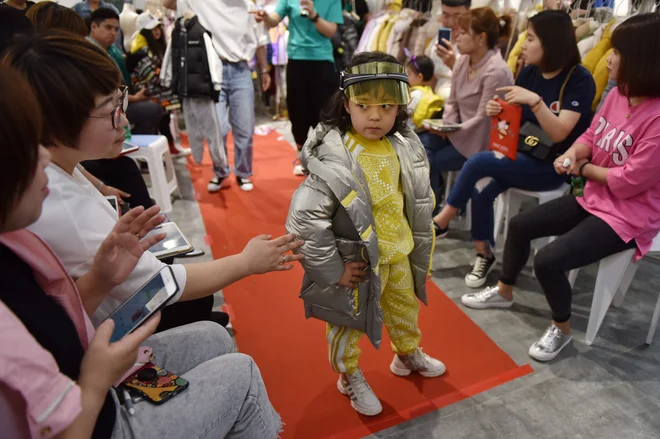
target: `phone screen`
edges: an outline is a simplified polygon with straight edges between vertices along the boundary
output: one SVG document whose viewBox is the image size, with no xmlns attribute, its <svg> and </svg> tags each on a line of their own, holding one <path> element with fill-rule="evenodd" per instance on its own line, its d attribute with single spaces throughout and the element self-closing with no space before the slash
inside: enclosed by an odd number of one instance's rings
<svg viewBox="0 0 660 439">
<path fill-rule="evenodd" d="M 171 270 L 168 266 L 153 278 L 135 294 L 125 302 L 112 314 L 108 318 L 114 320 L 115 326 L 110 342 L 116 342 L 128 334 L 142 323 L 156 310 L 174 295 L 177 289 L 170 286 L 170 291 L 169 293 L 162 275 L 169 276 L 170 282 L 174 282 Z"/>
<path fill-rule="evenodd" d="M 444 39 L 451 42 L 452 31 L 448 28 L 440 28 L 438 32 L 438 44 L 442 45 L 443 47 L 448 48 L 446 44 L 441 41 Z"/>
</svg>

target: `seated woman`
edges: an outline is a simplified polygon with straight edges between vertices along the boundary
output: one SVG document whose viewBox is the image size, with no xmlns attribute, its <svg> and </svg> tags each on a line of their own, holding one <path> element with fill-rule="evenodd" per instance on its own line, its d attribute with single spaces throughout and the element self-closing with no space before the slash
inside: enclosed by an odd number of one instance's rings
<svg viewBox="0 0 660 439">
<path fill-rule="evenodd" d="M 129 203 L 133 207 L 140 206 L 147 209 L 154 205 L 140 171 L 135 162 L 129 157 L 124 156 L 109 160 L 91 160 L 77 166 L 80 171 L 100 193 L 106 196 L 116 196 L 120 203 Z M 67 31 L 82 37 L 87 35 L 87 26 L 81 16 L 71 9 L 50 1 L 43 1 L 36 5 L 28 11 L 27 16 L 38 32 L 57 30 Z M 209 297 L 177 303 L 163 311 L 158 331 L 168 329 L 202 320 L 211 320 L 226 327 L 229 322 L 228 313 L 213 311 L 213 297 Z M 163 261 L 171 265 L 174 258 L 167 258 Z M 123 189 L 115 188 L 114 184 Z"/>
<path fill-rule="evenodd" d="M 76 167 L 80 161 L 116 156 L 121 149 L 124 137 L 126 98 L 126 88 L 120 90 L 120 75 L 116 66 L 102 49 L 82 38 L 66 33 L 45 33 L 12 47 L 7 51 L 3 62 L 13 66 L 28 78 L 40 104 L 44 125 L 42 141 L 52 155 L 52 163 L 46 168 L 51 196 L 44 202 L 43 216 L 29 228 L 46 241 L 58 256 L 69 273 L 75 280 L 87 272 L 100 245 L 116 223 L 111 206 L 80 172 Z M 251 274 L 291 269 L 290 262 L 300 260 L 299 256 L 284 253 L 303 244 L 290 234 L 273 240 L 268 236 L 261 235 L 251 240 L 241 254 L 208 262 L 185 265 L 171 265 L 180 288 L 180 295 L 175 300 L 186 301 L 209 296 L 236 281 Z M 96 311 L 92 320 L 97 324 L 162 268 L 163 264 L 147 251 L 142 257 L 128 279 L 113 289 Z"/>
<path fill-rule="evenodd" d="M 494 200 L 501 193 L 510 188 L 538 191 L 554 190 L 564 183 L 566 177 L 555 174 L 552 164 L 554 159 L 565 152 L 588 127 L 592 117 L 591 104 L 595 95 L 595 83 L 590 73 L 582 67 L 572 22 L 568 14 L 560 11 L 544 11 L 531 18 L 528 29 L 528 39 L 524 47 L 524 54 L 528 64 L 518 76 L 515 87 L 504 88 L 506 102 L 523 105 L 521 125 L 527 122 L 539 125 L 555 142 L 551 155 L 545 162 L 519 152 L 515 161 L 511 160 L 499 153 L 488 151 L 479 153 L 470 158 L 463 168 L 442 211 L 434 219 L 437 237 L 447 236 L 449 222 L 472 200 L 472 237 L 476 242 L 477 258 L 472 270 L 465 277 L 467 287 L 478 288 L 483 286 L 495 260 L 491 247 L 494 243 Z M 502 110 L 497 100 L 488 102 L 486 114 L 490 116 L 498 115 Z M 475 141 L 487 146 L 489 135 L 487 129 Z"/>
<path fill-rule="evenodd" d="M 475 154 L 486 149 L 488 145 L 484 140 L 488 135 L 490 127 L 490 119 L 486 116 L 485 109 L 487 102 L 495 95 L 498 88 L 513 85 L 513 77 L 496 46 L 501 35 L 509 32 L 510 18 L 501 18 L 505 26 L 501 25 L 500 20 L 490 8 L 477 8 L 464 13 L 459 19 L 461 31 L 457 39 L 457 46 L 462 55 L 456 63 L 452 78 L 451 93 L 445 105 L 443 118 L 444 124 L 462 124 L 457 132 L 447 133 L 426 134 L 420 137 L 427 151 L 431 169 L 431 181 L 438 203 L 442 172 L 460 170 L 466 160 Z"/>
<path fill-rule="evenodd" d="M 5 65 L 0 65 L 0 151 L 6 160 L 0 161 L 0 353 L 0 422 L 3 438 L 90 438 L 231 437 L 276 438 L 280 429 L 280 419 L 270 403 L 258 368 L 249 356 L 231 353 L 234 344 L 224 328 L 210 323 L 198 323 L 149 337 L 158 323 L 158 317 L 152 318 L 134 332 L 115 343 L 110 342 L 114 322 L 104 322 L 95 334 L 86 312 L 94 309 L 94 298 L 103 291 L 107 291 L 134 267 L 145 247 L 157 242 L 156 238 L 140 243 L 137 233 L 147 232 L 160 222 L 157 207 L 146 211 L 139 207 L 123 217 L 101 245 L 89 272 L 74 283 L 50 248 L 25 228 L 40 217 L 43 199 L 48 196 L 46 168 L 50 158 L 48 151 L 39 145 L 41 136 L 41 113 L 30 86 L 20 73 Z M 145 402 L 137 404 L 133 415 L 121 404 L 113 385 L 134 368 L 136 358 L 146 362 L 144 351 L 156 354 L 154 363 L 192 382 L 188 389 L 162 405 L 155 405 Z"/>
<path fill-rule="evenodd" d="M 190 155 L 191 151 L 188 149 L 182 154 L 178 152 L 170 127 L 171 111 L 181 109 L 181 104 L 178 98 L 171 89 L 164 87 L 160 84 L 160 71 L 167 45 L 161 22 L 149 12 L 144 12 L 138 16 L 136 23 L 136 32 L 133 36 L 130 54 L 127 58 L 127 67 L 131 77 L 131 87 L 137 90 L 144 89 L 149 98 L 159 103 L 165 111 L 164 115 L 158 125 L 159 132 L 166 137 L 172 154 L 177 156 L 182 155 Z"/>
<path fill-rule="evenodd" d="M 511 220 L 505 246 L 502 272 L 498 284 L 479 293 L 464 295 L 461 301 L 470 308 L 509 308 L 513 302 L 513 287 L 530 254 L 530 241 L 541 237 L 561 236 L 540 250 L 534 260 L 534 272 L 545 294 L 552 312 L 552 323 L 541 339 L 530 348 L 529 355 L 540 361 L 551 361 L 570 341 L 571 287 L 565 273 L 573 269 L 592 264 L 608 256 L 627 249 L 636 248 L 636 261 L 649 251 L 652 241 L 660 230 L 660 84 L 660 60 L 657 56 L 657 43 L 660 39 L 660 14 L 643 14 L 628 19 L 615 30 L 612 37 L 613 53 L 608 60 L 609 79 L 618 81 L 618 87 L 612 90 L 590 127 L 565 153 L 554 161 L 554 168 L 559 175 L 578 175 L 587 179 L 582 198 L 571 194 L 523 212 Z M 570 161 L 570 165 L 564 167 L 564 161 Z"/>
</svg>

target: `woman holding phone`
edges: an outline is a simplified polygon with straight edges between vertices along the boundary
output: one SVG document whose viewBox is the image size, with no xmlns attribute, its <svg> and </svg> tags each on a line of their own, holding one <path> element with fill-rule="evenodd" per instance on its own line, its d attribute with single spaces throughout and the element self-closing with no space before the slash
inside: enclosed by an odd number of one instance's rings
<svg viewBox="0 0 660 439">
<path fill-rule="evenodd" d="M 451 92 L 444 109 L 443 122 L 448 125 L 461 125 L 459 130 L 452 132 L 427 132 L 420 136 L 428 155 L 431 168 L 431 180 L 436 197 L 439 201 L 441 176 L 442 172 L 460 170 L 467 159 L 486 148 L 488 144 L 482 140 L 487 137 L 491 122 L 485 113 L 486 104 L 492 97 L 498 88 L 513 84 L 513 78 L 496 46 L 501 35 L 508 32 L 511 20 L 499 19 L 491 8 L 477 8 L 464 13 L 458 18 L 459 28 L 456 46 L 463 56 L 457 62 L 452 78 Z"/>
<path fill-rule="evenodd" d="M 120 88 L 118 69 L 103 50 L 82 38 L 63 33 L 45 33 L 14 46 L 7 51 L 3 62 L 14 66 L 28 78 L 39 100 L 44 122 L 42 138 L 52 157 L 52 162 L 48 167 L 50 197 L 44 203 L 43 216 L 29 228 L 46 241 L 62 261 L 68 272 L 76 279 L 88 271 L 95 253 L 116 222 L 111 206 L 78 170 L 77 166 L 80 161 L 115 156 L 121 149 L 124 138 L 126 91 Z M 303 244 L 290 234 L 273 240 L 270 236 L 261 235 L 252 239 L 241 253 L 209 262 L 171 265 L 180 290 L 173 302 L 190 300 L 210 296 L 230 284 L 252 274 L 292 269 L 291 262 L 298 261 L 301 257 L 287 253 Z M 92 317 L 93 323 L 98 324 L 165 266 L 148 251 L 140 259 L 131 274 L 108 294 L 96 298 L 100 304 Z"/>
<path fill-rule="evenodd" d="M 164 237 L 157 235 L 142 242 L 138 239 L 163 220 L 157 207 L 146 210 L 137 207 L 120 219 L 99 247 L 89 271 L 75 281 L 69 277 L 59 259 L 45 243 L 26 228 L 40 217 L 44 200 L 49 196 L 47 169 L 51 158 L 48 151 L 41 146 L 43 118 L 31 86 L 18 71 L 6 65 L 0 65 L 0 149 L 6 160 L 0 161 L 0 266 L 4 267 L 0 281 L 0 408 L 0 422 L 5 436 L 13 438 L 39 437 L 64 439 L 113 438 L 207 437 L 224 437 L 238 430 L 247 437 L 276 438 L 280 429 L 280 420 L 269 401 L 259 371 L 250 357 L 231 353 L 233 343 L 223 327 L 210 323 L 199 323 L 151 336 L 159 321 L 158 314 L 135 331 L 117 342 L 110 343 L 114 325 L 110 320 L 101 324 L 95 332 L 87 315 L 95 306 L 93 298 L 111 289 L 131 273 L 145 249 Z M 144 352 L 143 343 L 154 350 L 160 366 L 202 386 L 194 386 L 162 405 L 137 404 L 133 415 L 121 405 L 113 384 L 122 379 Z"/>
<path fill-rule="evenodd" d="M 465 164 L 442 211 L 434 218 L 437 236 L 443 237 L 447 235 L 449 222 L 472 200 L 472 237 L 475 241 L 477 256 L 474 266 L 465 279 L 468 287 L 477 288 L 482 287 L 496 260 L 492 251 L 494 244 L 494 216 L 493 207 L 496 196 L 511 187 L 535 191 L 554 190 L 566 180 L 554 172 L 552 162 L 557 155 L 562 153 L 588 128 L 592 115 L 591 106 L 595 93 L 595 83 L 590 73 L 582 66 L 572 22 L 568 14 L 561 11 L 544 11 L 531 18 L 528 29 L 528 38 L 522 50 L 528 63 L 516 80 L 516 86 L 502 88 L 497 91 L 505 94 L 505 101 L 523 106 L 521 125 L 527 122 L 539 125 L 555 142 L 553 149 L 555 155 L 544 161 L 519 152 L 515 161 L 511 160 L 498 152 L 486 151 L 473 155 Z M 490 96 L 485 97 L 490 100 L 482 110 L 488 127 L 490 118 L 501 113 L 502 109 L 498 101 Z M 489 137 L 489 127 L 474 140 L 486 147 Z"/>
</svg>

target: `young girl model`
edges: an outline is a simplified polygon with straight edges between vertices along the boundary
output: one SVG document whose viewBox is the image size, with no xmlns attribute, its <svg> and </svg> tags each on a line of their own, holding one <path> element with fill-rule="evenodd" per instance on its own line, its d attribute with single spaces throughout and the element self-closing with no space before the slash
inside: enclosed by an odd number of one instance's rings
<svg viewBox="0 0 660 439">
<path fill-rule="evenodd" d="M 309 176 L 294 195 L 287 222 L 287 230 L 307 242 L 299 251 L 305 256 L 304 266 L 305 272 L 301 297 L 305 302 L 306 316 L 326 320 L 330 362 L 334 370 L 340 374 L 338 390 L 351 398 L 352 408 L 364 415 L 378 415 L 383 409 L 358 367 L 359 350 L 358 342 L 365 332 L 375 347 L 380 347 L 383 322 L 387 328 L 395 355 L 390 367 L 391 372 L 402 377 L 416 371 L 426 377 L 437 377 L 445 372 L 445 364 L 428 356 L 418 347 L 421 335 L 418 326 L 419 300 L 426 303 L 425 283 L 430 264 L 434 238 L 431 216 L 434 202 L 429 182 L 428 163 L 425 152 L 417 137 L 406 125 L 406 104 L 411 100 L 405 68 L 392 57 L 381 53 L 365 53 L 355 56 L 349 69 L 342 73 L 340 90 L 333 99 L 331 108 L 302 149 L 302 162 Z"/>
</svg>

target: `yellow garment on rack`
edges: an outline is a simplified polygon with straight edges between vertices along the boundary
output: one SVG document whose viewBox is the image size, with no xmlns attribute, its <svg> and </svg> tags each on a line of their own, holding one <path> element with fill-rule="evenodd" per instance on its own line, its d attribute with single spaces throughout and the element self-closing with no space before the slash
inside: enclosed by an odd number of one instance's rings
<svg viewBox="0 0 660 439">
<path fill-rule="evenodd" d="M 527 32 L 526 30 L 520 34 L 517 41 L 515 45 L 511 51 L 508 58 L 507 63 L 510 69 L 514 74 L 516 73 L 518 60 L 522 53 L 522 49 L 523 45 L 527 38 Z"/>
<path fill-rule="evenodd" d="M 611 47 L 611 35 L 612 33 L 611 28 L 615 20 L 611 20 L 606 28 L 603 33 L 603 37 L 602 38 L 587 55 L 583 58 L 582 62 L 584 66 L 587 70 L 593 74 L 595 70 L 598 63 L 604 55 Z"/>
<path fill-rule="evenodd" d="M 377 48 L 376 50 L 380 52 L 387 52 L 387 43 L 392 29 L 396 22 L 399 16 L 394 16 L 389 20 L 383 28 L 379 35 Z"/>
<path fill-rule="evenodd" d="M 137 52 L 143 48 L 148 46 L 147 40 L 146 39 L 143 35 L 139 34 L 138 33 L 134 39 L 133 39 L 130 52 L 132 54 Z"/>
<path fill-rule="evenodd" d="M 601 97 L 607 85 L 609 78 L 607 67 L 607 60 L 609 56 L 613 51 L 613 49 L 609 49 L 603 56 L 599 61 L 594 71 L 593 76 L 596 86 L 596 92 L 594 100 L 592 104 L 592 108 L 594 112 L 595 112 L 600 102 Z"/>
</svg>

